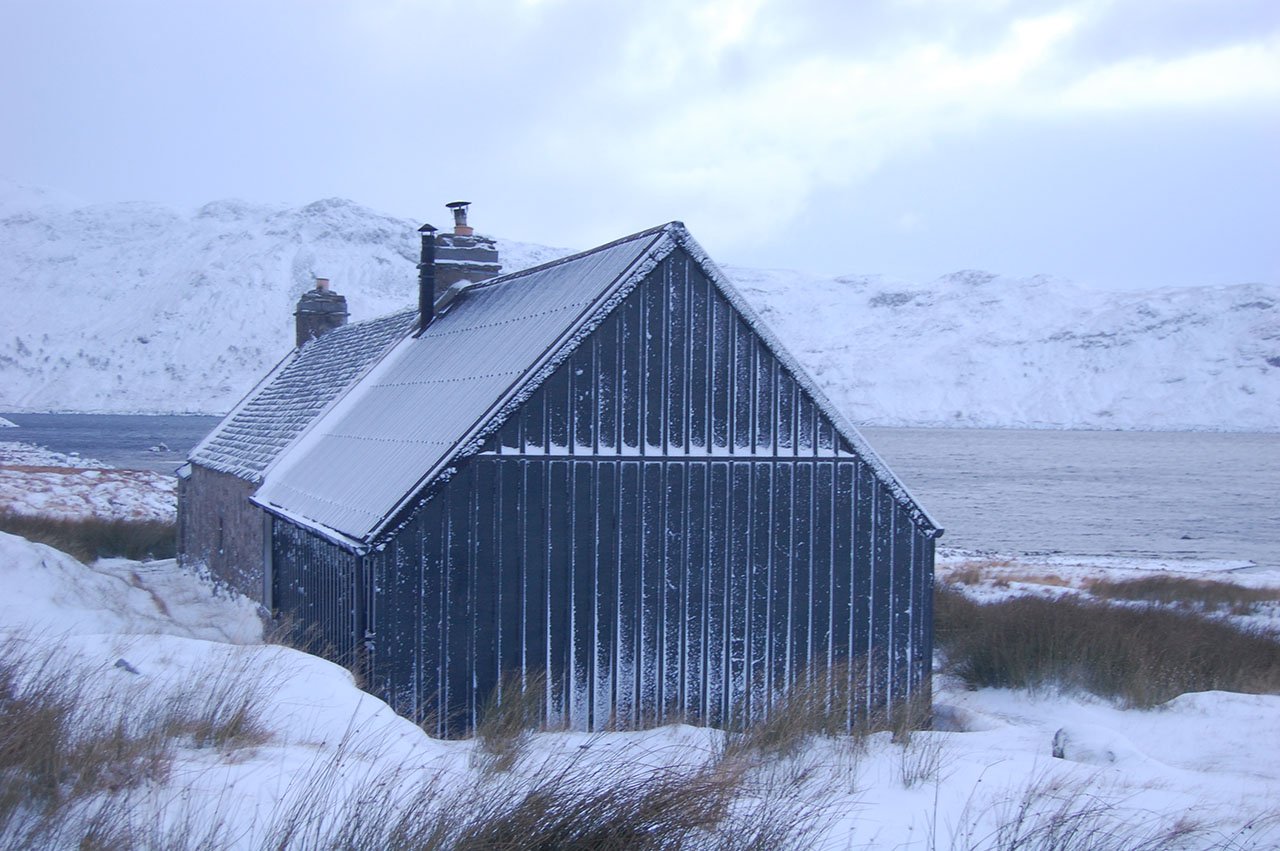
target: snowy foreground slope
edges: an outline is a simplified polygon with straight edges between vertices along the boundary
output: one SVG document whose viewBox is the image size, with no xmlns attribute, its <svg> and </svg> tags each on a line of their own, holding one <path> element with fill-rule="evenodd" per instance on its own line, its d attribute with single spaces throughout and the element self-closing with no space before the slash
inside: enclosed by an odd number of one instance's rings
<svg viewBox="0 0 1280 851">
<path fill-rule="evenodd" d="M 0 533 L 0 632 L 29 651 L 42 649 L 79 670 L 102 715 L 154 705 L 196 687 L 202 695 L 246 694 L 266 734 L 252 743 L 218 747 L 179 743 L 169 769 L 111 802 L 150 832 L 154 847 L 184 847 L 166 836 L 215 837 L 206 847 L 259 848 L 298 807 L 335 817 L 355 794 L 398 807 L 402 790 L 433 789 L 441 806 L 478 806 L 498 789 L 506 801 L 560 771 L 588 779 L 605 764 L 626 772 L 684 771 L 710 760 L 721 750 L 721 733 L 679 725 L 633 733 L 537 733 L 512 773 L 489 770 L 474 741 L 437 741 L 356 688 L 346 671 L 295 650 L 261 643 L 258 621 L 246 601 L 226 599 L 170 563 L 106 560 L 88 567 L 44 546 Z M 1273 848 L 1280 839 L 1279 825 L 1256 817 L 1275 813 L 1280 796 L 1280 697 L 1215 692 L 1183 695 L 1152 711 L 1121 710 L 1097 699 L 997 690 L 967 692 L 941 684 L 934 701 L 947 731 L 915 733 L 905 745 L 875 733 L 860 748 L 838 738 L 813 742 L 801 754 L 760 764 L 738 807 L 762 806 L 781 789 L 797 790 L 819 829 L 805 848 L 996 848 L 996 825 L 1009 822 L 1027 800 L 1032 811 L 1087 808 L 1120 837 L 1194 827 L 1184 847 Z M 1067 759 L 1051 757 L 1055 734 L 1062 732 Z M 279 847 L 316 847 L 303 840 Z"/>
<path fill-rule="evenodd" d="M 1104 294 L 1048 277 L 1018 279 L 967 270 L 929 282 L 908 282 L 870 275 L 832 278 L 730 267 L 727 271 L 854 420 L 873 424 L 1276 430 L 1280 420 L 1280 286 L 1254 283 Z M 320 274 L 348 299 L 353 320 L 371 318 L 415 301 L 418 223 L 390 217 L 338 198 L 294 208 L 218 200 L 189 214 L 138 202 L 85 207 L 40 190 L 0 183 L 0 275 L 15 294 L 0 319 L 0 409 L 223 413 L 291 347 L 293 304 Z M 514 271 L 568 252 L 499 240 L 505 267 Z"/>
</svg>

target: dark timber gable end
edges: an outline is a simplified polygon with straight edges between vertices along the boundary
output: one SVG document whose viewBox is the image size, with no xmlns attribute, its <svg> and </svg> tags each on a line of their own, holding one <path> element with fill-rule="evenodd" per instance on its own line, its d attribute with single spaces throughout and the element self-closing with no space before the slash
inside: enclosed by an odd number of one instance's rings
<svg viewBox="0 0 1280 851">
<path fill-rule="evenodd" d="M 362 656 L 372 687 L 407 714 L 438 719 L 440 733 L 474 724 L 478 708 L 503 677 L 547 677 L 546 715 L 584 729 L 684 717 L 719 724 L 758 721 L 782 692 L 823 670 L 841 670 L 853 716 L 926 695 L 932 651 L 931 604 L 934 524 L 751 313 L 678 224 L 627 238 L 650 240 L 637 252 L 623 240 L 580 258 L 613 248 L 618 263 L 562 261 L 561 274 L 612 274 L 592 297 L 561 299 L 583 316 L 552 335 L 550 347 L 525 364 L 450 450 L 431 450 L 438 472 L 419 481 L 362 542 L 359 530 L 314 526 L 274 506 L 273 558 L 276 606 L 310 625 L 341 655 Z M 468 298 L 500 298 L 518 275 L 462 295 L 453 318 L 434 330 L 467 332 Z M 363 411 L 358 391 L 333 416 L 332 441 L 348 440 Z M 375 371 L 370 383 L 404 388 L 412 371 L 407 359 Z M 292 482 L 324 488 L 322 475 L 289 472 Z M 429 407 L 406 413 L 430 418 Z"/>
</svg>

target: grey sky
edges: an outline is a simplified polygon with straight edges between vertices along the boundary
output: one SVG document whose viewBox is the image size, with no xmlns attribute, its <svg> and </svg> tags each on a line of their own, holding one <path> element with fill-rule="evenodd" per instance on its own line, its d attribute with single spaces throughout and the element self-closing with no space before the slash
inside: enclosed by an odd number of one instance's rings
<svg viewBox="0 0 1280 851">
<path fill-rule="evenodd" d="M 581 0 L 412 0 L 32 1 L 9 0 L 0 10 L 0 176 L 66 191 L 87 201 L 150 200 L 185 208 L 223 197 L 298 203 L 336 195 L 408 217 L 445 224 L 443 202 L 460 196 L 476 202 L 473 220 L 486 233 L 581 248 L 672 218 L 682 219 L 721 262 L 837 273 L 876 272 L 918 279 L 972 266 L 1011 274 L 1052 273 L 1097 286 L 1133 286 L 1280 281 L 1280 3 L 1221 0 L 1006 2 L 1002 0 L 649 0 L 643 4 Z"/>
</svg>

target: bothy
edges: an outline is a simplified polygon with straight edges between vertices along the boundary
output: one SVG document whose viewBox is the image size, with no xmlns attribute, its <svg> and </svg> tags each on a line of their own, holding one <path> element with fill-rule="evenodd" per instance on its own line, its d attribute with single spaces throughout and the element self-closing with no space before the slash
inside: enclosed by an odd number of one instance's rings
<svg viewBox="0 0 1280 851">
<path fill-rule="evenodd" d="M 852 719 L 927 695 L 932 648 L 931 605 L 936 525 L 785 350 L 679 223 L 667 224 L 553 263 L 511 275 L 459 282 L 427 299 L 432 312 L 424 327 L 417 309 L 337 328 L 297 349 L 193 452 L 183 495 L 184 559 L 200 561 L 314 635 L 336 657 L 360 663 L 370 687 L 407 715 L 432 719 L 441 734 L 468 729 L 498 682 L 545 681 L 545 720 L 584 729 L 682 719 L 721 725 L 751 723 L 799 681 L 822 669 L 843 670 L 853 682 L 833 685 Z M 225 564 L 226 518 L 239 510 L 250 515 L 231 524 L 257 535 Z M 441 237 L 424 230 L 424 265 L 434 262 Z"/>
</svg>

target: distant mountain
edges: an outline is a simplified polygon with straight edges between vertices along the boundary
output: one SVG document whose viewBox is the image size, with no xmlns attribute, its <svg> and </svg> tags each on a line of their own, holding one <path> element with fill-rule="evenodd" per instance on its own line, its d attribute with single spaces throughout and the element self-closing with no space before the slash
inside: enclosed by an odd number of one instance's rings
<svg viewBox="0 0 1280 851">
<path fill-rule="evenodd" d="M 873 276 L 822 278 L 794 272 L 728 268 L 728 273 L 855 421 L 874 424 L 1179 429 L 1280 429 L 1280 286 L 1259 284 L 1161 289 L 1142 292 L 1098 292 L 1048 277 L 1016 279 L 975 271 L 958 272 L 924 284 Z M 132 203 L 87 206 L 42 190 L 0 183 L 0 276 L 10 294 L 0 319 L 0 411 L 223 412 L 293 346 L 293 304 L 320 274 L 347 298 L 353 321 L 380 315 L 416 300 L 417 222 L 398 219 L 337 198 L 296 208 L 217 200 L 188 215 L 160 206 Z M 508 272 L 562 256 L 569 251 L 498 240 Z"/>
</svg>

